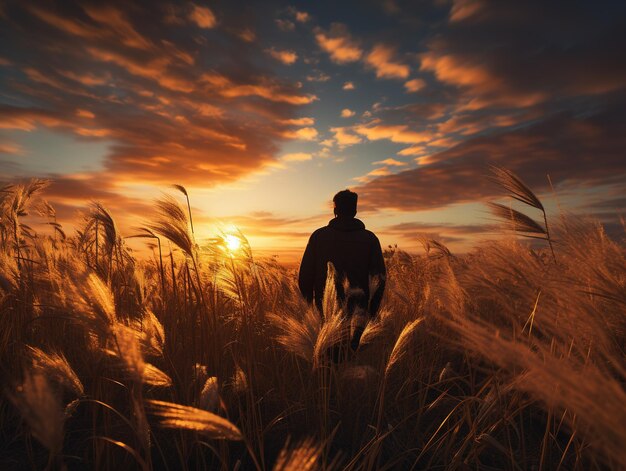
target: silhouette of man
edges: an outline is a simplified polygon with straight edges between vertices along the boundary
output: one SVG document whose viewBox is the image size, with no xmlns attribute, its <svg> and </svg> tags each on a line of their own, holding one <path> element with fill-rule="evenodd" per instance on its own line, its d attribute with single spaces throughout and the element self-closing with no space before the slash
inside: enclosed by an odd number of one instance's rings
<svg viewBox="0 0 626 471">
<path fill-rule="evenodd" d="M 346 316 L 364 315 L 372 319 L 377 314 L 382 298 L 385 285 L 386 270 L 379 239 L 370 231 L 366 230 L 363 222 L 356 218 L 358 195 L 350 190 L 344 190 L 337 193 L 333 198 L 335 218 L 331 220 L 327 226 L 318 229 L 311 235 L 303 256 L 299 273 L 299 289 L 308 303 L 314 302 L 321 313 L 322 303 L 327 275 L 328 262 L 332 263 L 336 271 L 335 284 L 339 303 L 346 306 Z M 358 325 L 352 335 L 350 346 L 353 350 L 357 349 L 364 329 L 364 325 Z M 374 292 L 370 293 L 370 281 L 373 277 Z M 349 286 L 347 293 L 343 286 L 346 280 Z"/>
</svg>

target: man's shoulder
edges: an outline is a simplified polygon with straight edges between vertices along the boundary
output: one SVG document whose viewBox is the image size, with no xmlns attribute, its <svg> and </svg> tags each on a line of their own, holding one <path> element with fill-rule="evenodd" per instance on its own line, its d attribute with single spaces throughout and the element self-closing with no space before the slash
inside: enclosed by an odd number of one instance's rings
<svg viewBox="0 0 626 471">
<path fill-rule="evenodd" d="M 379 240 L 377 236 L 371 231 L 367 229 L 364 229 L 364 231 L 369 239 L 374 242 L 379 242 Z"/>
<path fill-rule="evenodd" d="M 328 226 L 324 226 L 315 230 L 311 235 L 311 239 L 312 239 L 316 238 L 325 233 L 328 232 L 329 228 Z"/>
</svg>

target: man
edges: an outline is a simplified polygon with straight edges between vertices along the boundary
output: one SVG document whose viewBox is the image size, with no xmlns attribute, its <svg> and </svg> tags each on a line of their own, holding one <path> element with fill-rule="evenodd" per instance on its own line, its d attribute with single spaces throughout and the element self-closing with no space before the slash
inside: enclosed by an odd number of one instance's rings
<svg viewBox="0 0 626 471">
<path fill-rule="evenodd" d="M 356 218 L 358 195 L 350 190 L 345 190 L 337 193 L 333 198 L 335 218 L 330 221 L 328 225 L 317 230 L 311 235 L 301 262 L 299 274 L 299 289 L 308 303 L 314 302 L 321 313 L 327 274 L 328 262 L 332 263 L 336 272 L 335 284 L 339 303 L 345 307 L 347 316 L 366 315 L 372 319 L 377 313 L 384 293 L 386 271 L 379 239 L 370 231 L 366 230 L 363 222 Z M 365 326 L 361 325 L 356 328 L 351 340 L 351 348 L 357 350 Z M 370 279 L 373 279 L 374 292 L 370 294 Z M 346 293 L 344 286 L 345 280 L 349 288 Z"/>
</svg>

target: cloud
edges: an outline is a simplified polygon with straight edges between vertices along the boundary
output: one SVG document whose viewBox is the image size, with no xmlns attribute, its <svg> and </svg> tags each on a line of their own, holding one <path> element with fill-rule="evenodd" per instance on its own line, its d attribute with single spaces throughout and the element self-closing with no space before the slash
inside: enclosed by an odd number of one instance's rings
<svg viewBox="0 0 626 471">
<path fill-rule="evenodd" d="M 484 238 L 498 229 L 491 224 L 453 224 L 442 221 L 437 223 L 406 222 L 383 227 L 378 232 L 379 236 L 385 237 L 389 239 L 394 238 L 399 238 L 408 243 L 414 243 L 421 236 L 431 239 L 438 240 L 446 244 L 453 244 L 458 247 L 461 244 L 472 242 L 478 237 Z"/>
<path fill-rule="evenodd" d="M 312 154 L 303 152 L 299 152 L 297 153 L 292 153 L 286 154 L 281 157 L 281 160 L 288 162 L 296 162 L 307 161 L 312 159 Z"/>
<path fill-rule="evenodd" d="M 95 114 L 92 112 L 88 110 L 81 109 L 77 109 L 76 112 L 76 116 L 83 118 L 89 119 L 93 119 L 95 118 Z"/>
<path fill-rule="evenodd" d="M 357 42 L 352 38 L 345 25 L 338 23 L 333 23 L 329 31 L 326 32 L 320 28 L 315 29 L 315 37 L 320 48 L 329 54 L 332 61 L 339 64 L 344 64 L 360 60 L 363 54 L 363 51 Z"/>
<path fill-rule="evenodd" d="M 315 124 L 315 119 L 311 117 L 302 117 L 300 118 L 295 118 L 284 120 L 283 119 L 282 123 L 287 125 L 302 126 L 311 126 Z"/>
<path fill-rule="evenodd" d="M 310 82 L 326 82 L 332 78 L 327 74 L 321 71 L 317 71 L 312 74 L 306 76 L 306 80 Z"/>
<path fill-rule="evenodd" d="M 276 19 L 275 22 L 279 29 L 285 32 L 290 32 L 295 30 L 295 23 L 289 20 L 285 19 Z"/>
<path fill-rule="evenodd" d="M 139 34 L 135 28 L 123 12 L 114 7 L 107 5 L 95 6 L 92 5 L 83 7 L 86 13 L 94 20 L 113 32 L 119 39 L 122 44 L 134 48 L 148 50 L 154 46 L 149 39 Z"/>
<path fill-rule="evenodd" d="M 499 106 L 529 107 L 583 95 L 593 96 L 624 90 L 626 66 L 619 53 L 626 45 L 626 40 L 622 34 L 624 6 L 613 5 L 605 10 L 603 15 L 597 15 L 597 8 L 591 3 L 578 3 L 570 8 L 564 8 L 560 2 L 524 1 L 504 0 L 495 4 L 477 0 L 454 1 L 450 14 L 451 21 L 439 35 L 427 42 L 427 51 L 421 55 L 421 70 L 432 72 L 441 83 L 457 88 L 468 109 L 482 109 Z M 496 40 L 499 47 L 493 47 Z"/>
<path fill-rule="evenodd" d="M 387 158 L 387 159 L 379 161 L 373 162 L 373 165 L 377 165 L 396 166 L 406 166 L 407 164 L 406 162 L 402 162 L 392 158 Z"/>
<path fill-rule="evenodd" d="M 243 41 L 250 43 L 254 42 L 257 38 L 256 34 L 253 29 L 247 28 L 245 28 L 237 32 L 237 36 Z"/>
<path fill-rule="evenodd" d="M 475 137 L 452 148 L 429 156 L 429 165 L 372 180 L 358 189 L 363 204 L 372 208 L 392 208 L 408 211 L 438 208 L 454 204 L 479 201 L 499 196 L 501 191 L 485 179 L 489 165 L 499 165 L 515 171 L 531 188 L 540 193 L 549 189 L 546 174 L 558 185 L 579 189 L 601 184 L 626 183 L 626 173 L 623 168 L 622 151 L 626 142 L 619 102 L 606 109 L 591 116 L 579 117 L 564 113 L 523 128 L 510 130 L 499 134 Z"/>
<path fill-rule="evenodd" d="M 360 143 L 363 140 L 359 137 L 350 132 L 350 128 L 342 127 L 334 127 L 330 129 L 334 134 L 334 140 L 340 147 L 344 147 Z"/>
<path fill-rule="evenodd" d="M 354 90 L 355 88 L 354 83 L 352 82 L 345 82 L 342 87 L 343 90 Z"/>
<path fill-rule="evenodd" d="M 391 173 L 387 167 L 381 167 L 370 172 L 363 176 L 355 177 L 352 179 L 361 183 L 365 183 L 369 181 L 373 178 L 377 177 L 390 175 Z"/>
<path fill-rule="evenodd" d="M 298 56 L 295 51 L 287 50 L 278 50 L 274 48 L 270 48 L 265 51 L 275 59 L 283 63 L 283 64 L 290 65 L 296 62 Z"/>
<path fill-rule="evenodd" d="M 426 86 L 426 82 L 422 79 L 416 78 L 405 82 L 404 86 L 408 94 L 409 93 L 414 93 L 422 89 Z"/>
<path fill-rule="evenodd" d="M 428 142 L 428 146 L 435 147 L 451 147 L 461 142 L 457 139 L 450 137 L 445 137 L 447 138 L 443 138 L 432 140 Z"/>
<path fill-rule="evenodd" d="M 346 108 L 341 111 L 341 117 L 344 118 L 348 118 L 353 117 L 356 113 L 352 110 Z"/>
<path fill-rule="evenodd" d="M 295 11 L 294 15 L 297 22 L 304 23 L 310 21 L 311 17 L 308 12 L 300 11 Z"/>
<path fill-rule="evenodd" d="M 354 127 L 354 131 L 365 136 L 370 141 L 386 139 L 396 143 L 417 144 L 427 142 L 432 139 L 432 134 L 428 132 L 418 132 L 410 130 L 408 125 L 394 125 L 380 124 L 376 120 L 365 125 L 358 125 Z"/>
<path fill-rule="evenodd" d="M 23 148 L 19 145 L 15 143 L 7 141 L 0 140 L 0 154 L 19 155 L 23 153 Z"/>
<path fill-rule="evenodd" d="M 301 108 L 317 98 L 300 92 L 297 83 L 258 67 L 259 45 L 243 42 L 237 34 L 247 26 L 241 23 L 241 11 L 226 8 L 216 13 L 219 23 L 219 45 L 210 42 L 194 28 L 185 25 L 192 15 L 207 27 L 208 20 L 200 15 L 203 11 L 184 5 L 156 2 L 122 10 L 114 5 L 76 6 L 60 15 L 56 9 L 43 4 L 14 4 L 10 10 L 10 20 L 1 20 L 9 42 L 3 56 L 6 60 L 1 79 L 3 93 L 12 97 L 12 104 L 0 103 L 0 127 L 11 138 L 14 131 L 38 133 L 43 130 L 50 130 L 83 142 L 94 142 L 94 148 L 106 150 L 99 170 L 89 173 L 92 185 L 109 188 L 101 197 L 110 201 L 126 182 L 147 187 L 166 185 L 174 181 L 188 186 L 201 185 L 206 188 L 234 181 L 261 171 L 279 160 L 280 143 L 289 138 L 315 140 L 317 135 L 312 118 L 299 118 Z M 14 177 L 25 176 L 23 168 L 3 165 Z M 64 205 L 77 204 L 64 197 Z M 34 168 L 38 162 L 30 162 L 28 168 Z M 4 74 L 7 66 L 11 74 Z"/>
<path fill-rule="evenodd" d="M 469 19 L 477 16 L 477 14 L 481 12 L 486 5 L 482 0 L 454 0 L 452 7 L 450 11 L 450 22 L 457 22 Z"/>
<path fill-rule="evenodd" d="M 317 99 L 315 95 L 303 95 L 281 91 L 281 86 L 272 81 L 264 80 L 256 84 L 239 84 L 235 83 L 228 78 L 220 74 L 214 73 L 205 73 L 200 77 L 200 82 L 212 88 L 225 97 L 230 98 L 257 96 L 271 101 L 288 103 L 294 105 L 303 105 L 308 104 Z"/>
<path fill-rule="evenodd" d="M 426 146 L 422 145 L 415 145 L 417 146 L 412 146 L 403 149 L 398 152 L 398 155 L 405 156 L 420 155 L 426 152 Z"/>
<path fill-rule="evenodd" d="M 313 127 L 304 127 L 298 129 L 294 131 L 287 131 L 284 135 L 290 139 L 295 139 L 307 141 L 311 141 L 316 140 L 318 135 L 318 131 Z"/>
<path fill-rule="evenodd" d="M 214 28 L 217 24 L 217 20 L 213 12 L 208 7 L 200 6 L 192 3 L 192 8 L 188 18 L 201 28 L 208 29 Z"/>
<path fill-rule="evenodd" d="M 303 239 L 302 244 L 311 233 L 310 228 L 326 224 L 329 216 L 323 215 L 316 215 L 311 217 L 297 218 L 287 218 L 271 212 L 265 211 L 257 211 L 244 215 L 236 215 L 228 219 L 245 234 L 249 233 L 262 237 L 270 237 L 275 240 L 276 237 L 282 237 L 292 242 L 294 238 Z M 214 219 L 206 222 L 215 223 Z M 300 251 L 297 256 L 302 256 Z"/>
<path fill-rule="evenodd" d="M 365 58 L 365 63 L 376 71 L 376 78 L 391 78 L 406 79 L 410 73 L 410 67 L 394 60 L 395 50 L 387 45 L 377 44 Z"/>
</svg>

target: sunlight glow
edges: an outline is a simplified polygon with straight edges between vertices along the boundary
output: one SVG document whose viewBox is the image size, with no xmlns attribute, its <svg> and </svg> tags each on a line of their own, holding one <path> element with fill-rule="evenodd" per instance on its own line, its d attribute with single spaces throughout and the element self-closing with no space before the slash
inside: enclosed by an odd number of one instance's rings
<svg viewBox="0 0 626 471">
<path fill-rule="evenodd" d="M 233 253 L 237 251 L 241 248 L 241 240 L 240 238 L 236 236 L 231 234 L 227 234 L 224 238 L 226 244 L 227 250 L 228 248 L 229 252 Z"/>
</svg>

